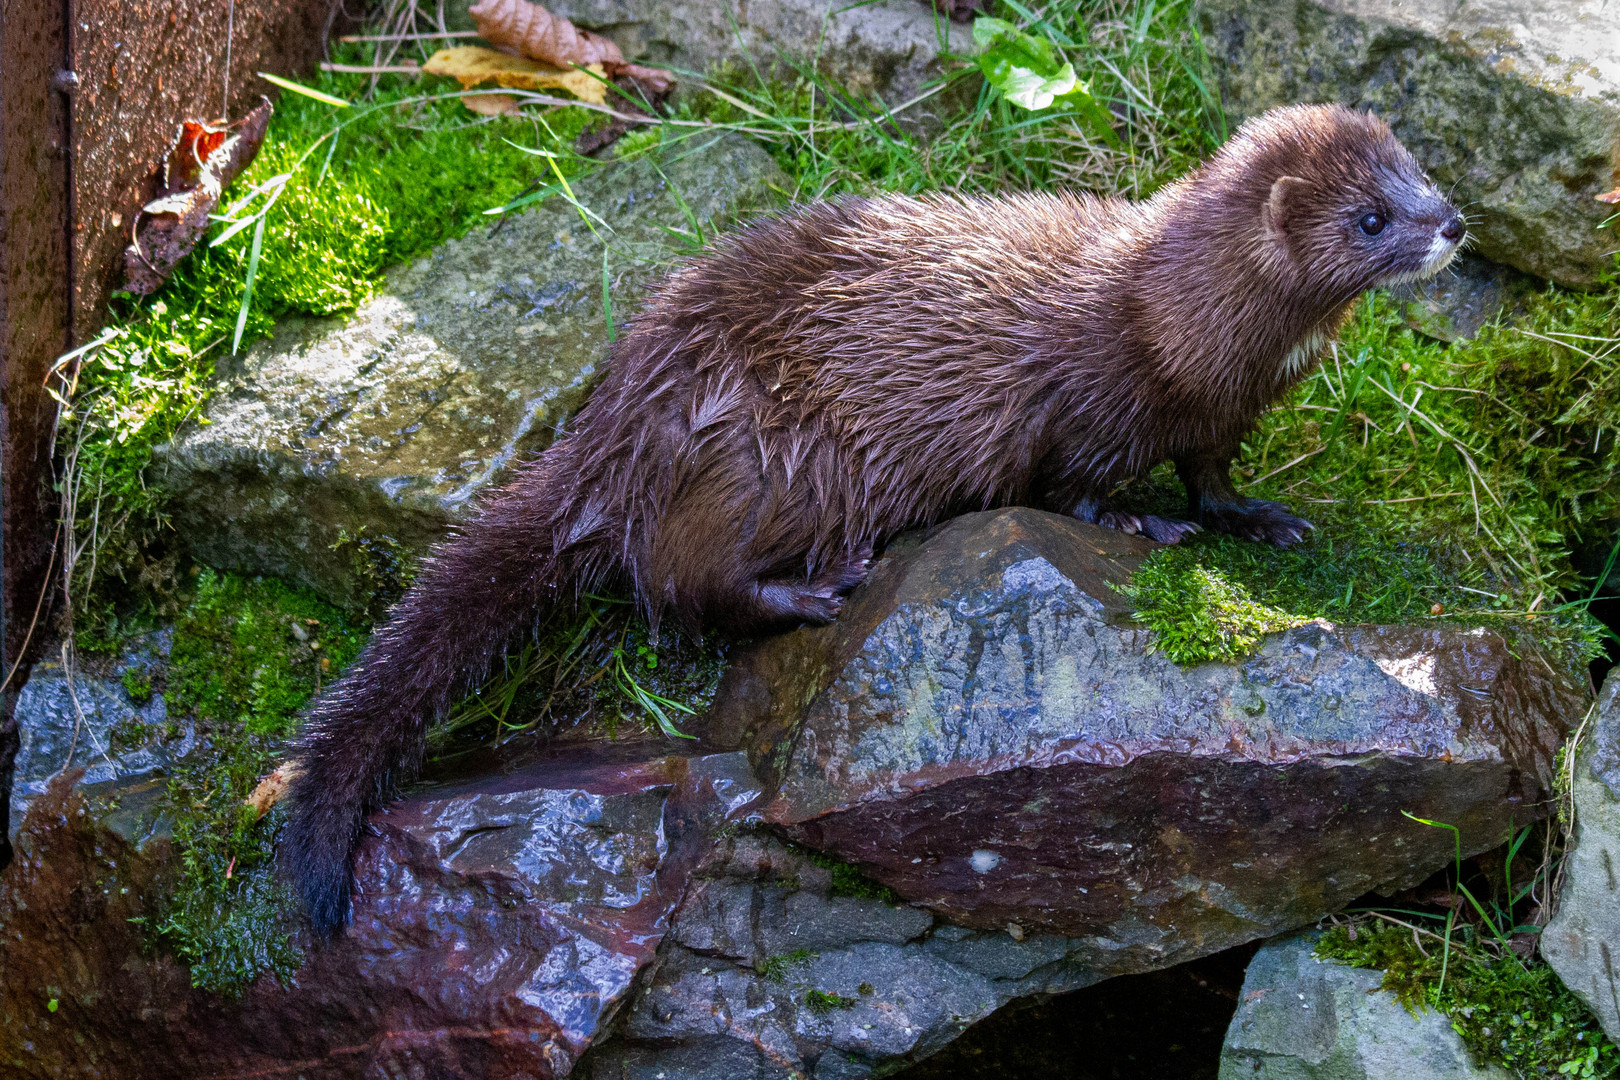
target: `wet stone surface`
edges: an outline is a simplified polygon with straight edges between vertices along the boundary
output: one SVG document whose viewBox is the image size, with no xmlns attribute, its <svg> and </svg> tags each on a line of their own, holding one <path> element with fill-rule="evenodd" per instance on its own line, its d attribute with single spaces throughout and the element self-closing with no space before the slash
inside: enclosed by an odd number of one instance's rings
<svg viewBox="0 0 1620 1080">
<path fill-rule="evenodd" d="M 21 741 L 11 794 L 11 826 L 14 837 L 30 804 L 43 793 L 52 778 L 66 769 L 83 768 L 82 784 L 92 791 L 110 790 L 116 784 L 129 800 L 135 791 L 156 793 L 167 765 L 192 751 L 196 744 L 195 724 L 188 718 L 169 718 L 163 694 L 151 690 L 151 678 L 166 662 L 172 631 L 166 630 L 138 637 L 116 660 L 75 663 L 70 676 L 58 651 L 48 650 L 18 695 L 15 711 Z"/>
<path fill-rule="evenodd" d="M 1180 667 L 1151 652 L 1149 633 L 1130 624 L 1126 599 L 1112 589 L 1146 553 L 1147 542 L 1036 511 L 1016 509 L 956 518 L 920 545 L 891 550 L 836 624 L 775 638 L 733 664 L 717 699 L 715 733 L 747 747 L 771 795 L 762 816 L 801 843 L 853 863 L 903 897 L 961 925 L 991 930 L 1010 924 L 1086 942 L 1076 959 L 1100 976 L 1150 970 L 1305 924 L 1363 894 L 1411 886 L 1451 859 L 1450 837 L 1411 823 L 1401 811 L 1456 824 L 1470 852 L 1497 845 L 1511 825 L 1541 813 L 1554 751 L 1568 722 L 1586 711 L 1584 692 L 1533 661 L 1521 662 L 1493 632 L 1308 625 L 1272 637 L 1245 663 Z"/>
<path fill-rule="evenodd" d="M 618 1010 L 639 971 L 651 961 L 689 878 L 728 811 L 746 806 L 755 794 L 742 754 L 671 757 L 667 746 L 567 747 L 515 770 L 423 787 L 372 819 L 374 834 L 360 847 L 353 926 L 330 947 L 304 941 L 305 962 L 286 989 L 263 977 L 236 1003 L 188 989 L 185 973 L 166 957 L 143 957 L 139 933 L 127 920 L 141 915 L 167 873 L 168 844 L 133 848 L 104 826 L 66 784 L 42 798 L 19 838 L 20 857 L 0 880 L 0 1007 L 8 1018 L 7 1047 L 32 1049 L 11 1064 L 19 1077 L 103 1076 L 242 1077 L 476 1076 L 497 1079 L 563 1077 Z M 42 1009 L 42 987 L 59 1002 L 56 1011 Z"/>
<path fill-rule="evenodd" d="M 483 227 L 389 273 L 379 295 L 346 319 L 290 318 L 240 357 L 220 361 L 205 415 L 160 449 L 156 477 L 170 495 L 175 527 L 201 562 L 222 568 L 272 574 L 350 608 L 365 602 L 378 563 L 427 549 L 514 462 L 549 445 L 561 425 L 581 406 L 606 354 L 607 326 L 603 304 L 604 247 L 571 205 L 556 198 L 511 218 L 493 237 Z M 607 222 L 613 238 L 607 262 L 616 319 L 622 322 L 647 284 L 679 255 L 666 227 L 689 231 L 688 210 L 701 221 L 719 222 L 776 203 L 768 185 L 781 176 L 765 150 L 735 134 L 669 161 L 614 165 L 575 186 L 578 199 Z"/>
<path fill-rule="evenodd" d="M 745 831 L 728 836 L 701 866 L 649 984 L 636 995 L 616 1038 L 593 1051 L 581 1068 L 593 1080 L 700 1080 L 704 1078 L 861 1078 L 925 1057 L 1010 999 L 1082 988 L 1099 978 L 1074 958 L 1084 950 L 1080 943 L 1012 928 L 981 932 L 944 924 L 924 910 L 847 892 L 848 870 L 839 875 L 765 832 Z"/>
</svg>

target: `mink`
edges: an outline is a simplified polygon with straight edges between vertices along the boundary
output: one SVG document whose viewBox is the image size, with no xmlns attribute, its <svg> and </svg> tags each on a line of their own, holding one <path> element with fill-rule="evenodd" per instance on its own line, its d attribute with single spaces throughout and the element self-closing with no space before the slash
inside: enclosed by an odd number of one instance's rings
<svg viewBox="0 0 1620 1080">
<path fill-rule="evenodd" d="M 1173 544 L 1199 527 L 1284 546 L 1299 542 L 1312 526 L 1280 503 L 1240 496 L 1228 471 L 1256 419 L 1314 367 L 1363 291 L 1437 273 L 1465 242 L 1465 221 L 1380 119 L 1335 106 L 1293 106 L 1249 120 L 1205 165 L 1141 202 L 1076 193 L 845 197 L 796 207 L 733 232 L 665 278 L 611 350 L 606 375 L 567 433 L 515 475 L 424 561 L 418 577 L 353 664 L 312 706 L 299 746 L 281 855 L 319 932 L 330 935 L 349 919 L 353 856 L 366 819 L 420 766 L 428 727 L 539 619 L 585 592 L 628 589 L 655 630 L 662 619 L 744 635 L 833 619 L 886 539 L 965 511 L 1026 504 Z M 1184 521 L 1131 511 L 1109 501 L 1119 484 L 1171 460 L 1190 498 Z"/>
</svg>

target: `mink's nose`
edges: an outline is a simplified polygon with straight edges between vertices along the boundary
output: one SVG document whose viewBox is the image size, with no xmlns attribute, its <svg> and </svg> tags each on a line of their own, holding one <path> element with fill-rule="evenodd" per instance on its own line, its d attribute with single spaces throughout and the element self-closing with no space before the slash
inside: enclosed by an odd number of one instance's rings
<svg viewBox="0 0 1620 1080">
<path fill-rule="evenodd" d="M 1460 215 L 1454 214 L 1440 230 L 1440 235 L 1449 241 L 1455 242 L 1461 239 L 1466 230 L 1465 222 Z"/>
</svg>

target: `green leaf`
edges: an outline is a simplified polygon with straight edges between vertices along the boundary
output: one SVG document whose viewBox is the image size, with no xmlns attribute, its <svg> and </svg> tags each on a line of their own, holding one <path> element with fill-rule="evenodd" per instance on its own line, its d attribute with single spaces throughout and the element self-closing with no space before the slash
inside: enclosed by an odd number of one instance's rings
<svg viewBox="0 0 1620 1080">
<path fill-rule="evenodd" d="M 983 48 L 977 62 L 987 80 L 1013 104 L 1032 111 L 1049 107 L 1057 99 L 1079 91 L 1089 97 L 1089 89 L 1078 80 L 1072 64 L 1062 59 L 1054 44 L 1047 39 L 1024 33 L 1005 20 L 983 17 L 974 23 L 974 39 Z"/>
</svg>

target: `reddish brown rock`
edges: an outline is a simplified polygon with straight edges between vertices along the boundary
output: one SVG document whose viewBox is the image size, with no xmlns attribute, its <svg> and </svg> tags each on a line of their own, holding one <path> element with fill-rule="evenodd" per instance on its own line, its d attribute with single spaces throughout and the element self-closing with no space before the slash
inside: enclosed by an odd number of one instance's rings
<svg viewBox="0 0 1620 1080">
<path fill-rule="evenodd" d="M 115 833 L 78 790 L 60 781 L 32 807 L 19 842 L 20 855 L 0 881 L 0 1072 L 20 1078 L 315 1078 L 400 1076 L 538 1079 L 564 1076 L 616 1012 L 638 971 L 651 959 L 715 826 L 752 794 L 740 754 L 686 759 L 644 746 L 564 749 L 517 770 L 422 789 L 372 820 L 376 834 L 361 847 L 354 925 L 330 948 L 304 941 L 306 961 L 286 989 L 262 978 L 236 1003 L 190 988 L 188 974 L 166 956 L 143 957 L 141 929 L 127 920 L 150 913 L 150 901 L 166 887 L 172 855 L 162 838 L 139 846 Z"/>
<path fill-rule="evenodd" d="M 796 840 L 851 862 L 907 899 L 964 926 L 994 929 L 1010 924 L 1090 942 L 1083 962 L 1100 976 L 1147 970 L 1303 925 L 1363 894 L 1412 885 L 1452 859 L 1452 835 L 1411 821 L 1403 812 L 1456 825 L 1467 853 L 1491 847 L 1543 810 L 1554 749 L 1588 702 L 1575 679 L 1559 679 L 1534 656 L 1521 661 L 1493 631 L 1308 625 L 1270 637 L 1247 662 L 1180 667 L 1150 651 L 1151 635 L 1131 624 L 1129 604 L 1114 588 L 1151 548 L 1139 539 L 1036 511 L 1016 509 L 959 517 L 921 544 L 890 553 L 836 624 L 770 640 L 732 668 L 718 702 L 716 730 L 748 745 L 773 794 L 763 814 Z"/>
</svg>

